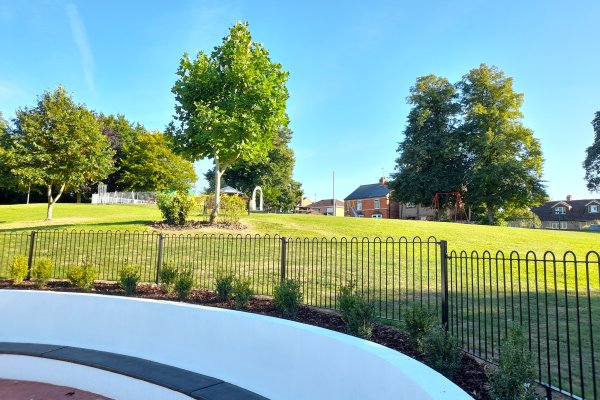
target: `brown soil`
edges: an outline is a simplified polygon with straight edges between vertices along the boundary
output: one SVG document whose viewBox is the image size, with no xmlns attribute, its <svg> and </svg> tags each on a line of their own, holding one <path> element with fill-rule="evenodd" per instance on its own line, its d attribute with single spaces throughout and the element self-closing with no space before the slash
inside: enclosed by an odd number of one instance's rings
<svg viewBox="0 0 600 400">
<path fill-rule="evenodd" d="M 216 229 L 237 231 L 241 231 L 247 229 L 247 225 L 240 223 L 231 223 L 217 222 L 212 224 L 208 221 L 198 221 L 192 220 L 183 225 L 170 225 L 163 221 L 157 221 L 149 223 L 152 228 L 163 231 L 171 231 L 194 230 L 208 230 Z"/>
<path fill-rule="evenodd" d="M 464 353 L 459 369 L 451 380 L 476 399 L 489 399 L 486 389 L 488 382 L 488 376 L 482 363 Z M 423 355 L 415 351 L 409 343 L 407 334 L 401 329 L 381 324 L 375 324 L 371 341 L 396 350 L 422 362 L 425 360 Z M 296 321 L 321 327 L 345 333 L 345 326 L 340 316 L 335 311 L 320 309 L 309 306 L 301 306 Z M 231 309 L 235 307 L 234 301 L 218 302 L 215 292 L 204 289 L 194 289 L 190 298 L 187 302 L 191 303 Z M 282 317 L 280 313 L 276 310 L 271 299 L 264 296 L 252 296 L 246 311 L 274 317 Z M 166 294 L 157 284 L 139 284 L 136 297 L 177 301 L 175 294 Z M 116 282 L 97 282 L 89 292 L 97 294 L 125 295 Z M 71 292 L 81 292 L 81 290 L 71 286 L 65 281 L 51 281 L 48 286 L 48 290 Z M 0 289 L 35 289 L 33 282 L 24 282 L 13 286 L 10 280 L 0 280 Z"/>
</svg>

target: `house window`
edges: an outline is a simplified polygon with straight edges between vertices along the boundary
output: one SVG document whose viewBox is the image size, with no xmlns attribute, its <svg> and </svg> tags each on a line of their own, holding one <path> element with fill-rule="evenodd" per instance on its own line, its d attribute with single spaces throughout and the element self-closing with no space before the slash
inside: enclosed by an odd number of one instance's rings
<svg viewBox="0 0 600 400">
<path fill-rule="evenodd" d="M 591 213 L 598 213 L 599 211 L 599 206 L 597 205 L 589 205 L 589 209 L 588 212 Z"/>
<path fill-rule="evenodd" d="M 357 203 L 357 211 L 361 211 L 363 209 L 362 204 L 362 200 L 358 200 Z"/>
<path fill-rule="evenodd" d="M 551 225 L 551 229 L 559 229 L 559 223 L 557 222 L 552 222 Z"/>
<path fill-rule="evenodd" d="M 406 203 L 406 208 L 416 208 L 416 205 L 413 203 Z"/>
<path fill-rule="evenodd" d="M 380 219 L 382 218 L 382 214 L 376 213 L 378 214 L 374 214 L 373 213 L 372 218 Z"/>
<path fill-rule="evenodd" d="M 566 207 L 562 206 L 558 206 L 560 207 L 555 207 L 555 214 L 566 214 Z"/>
<path fill-rule="evenodd" d="M 560 229 L 567 229 L 567 222 L 560 222 Z"/>
<path fill-rule="evenodd" d="M 374 209 L 379 209 L 380 207 L 380 199 L 376 198 L 375 200 L 374 198 Z"/>
</svg>

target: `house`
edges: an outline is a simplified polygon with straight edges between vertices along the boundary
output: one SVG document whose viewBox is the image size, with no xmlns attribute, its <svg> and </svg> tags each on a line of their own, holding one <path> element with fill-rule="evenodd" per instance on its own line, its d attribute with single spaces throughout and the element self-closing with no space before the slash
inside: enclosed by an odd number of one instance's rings
<svg viewBox="0 0 600 400">
<path fill-rule="evenodd" d="M 573 200 L 572 196 L 568 195 L 565 200 L 551 201 L 539 207 L 532 207 L 531 209 L 541 221 L 542 228 L 549 229 L 562 229 L 577 230 L 581 229 L 585 226 L 595 224 L 600 218 L 600 200 L 596 199 Z"/>
<path fill-rule="evenodd" d="M 383 176 L 378 183 L 362 185 L 360 186 L 344 199 L 344 215 L 349 217 L 380 218 L 390 218 L 395 219 L 399 218 L 399 204 L 391 198 L 391 191 L 387 186 L 387 181 Z"/>
<path fill-rule="evenodd" d="M 305 207 L 309 209 L 311 214 L 328 215 L 334 215 L 333 203 L 333 199 L 324 199 L 311 204 Z M 336 199 L 336 205 L 335 216 L 344 216 L 344 202 Z"/>
<path fill-rule="evenodd" d="M 426 207 L 418 204 L 410 203 L 400 203 L 399 206 L 399 218 L 402 219 L 425 220 L 431 220 L 436 218 L 436 210 L 431 207 Z"/>
</svg>

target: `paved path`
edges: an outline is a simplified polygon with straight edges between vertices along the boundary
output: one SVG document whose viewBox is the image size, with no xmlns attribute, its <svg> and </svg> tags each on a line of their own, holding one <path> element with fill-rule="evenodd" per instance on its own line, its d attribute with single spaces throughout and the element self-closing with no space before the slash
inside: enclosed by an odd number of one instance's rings
<svg viewBox="0 0 600 400">
<path fill-rule="evenodd" d="M 0 399 L 21 400 L 110 400 L 109 398 L 87 392 L 77 389 L 36 382 L 11 380 L 7 379 L 0 379 Z"/>
</svg>

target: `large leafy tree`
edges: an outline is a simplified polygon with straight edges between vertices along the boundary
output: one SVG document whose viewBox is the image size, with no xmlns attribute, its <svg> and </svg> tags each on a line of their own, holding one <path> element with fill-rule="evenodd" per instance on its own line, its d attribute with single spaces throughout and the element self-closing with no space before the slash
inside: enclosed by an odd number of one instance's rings
<svg viewBox="0 0 600 400">
<path fill-rule="evenodd" d="M 137 123 L 135 124 L 127 120 L 124 116 L 119 114 L 115 115 L 111 115 L 99 114 L 98 118 L 101 124 L 103 134 L 109 139 L 110 145 L 114 153 L 113 159 L 116 168 L 104 181 L 107 185 L 109 191 L 120 191 L 127 190 L 126 186 L 121 181 L 122 170 L 121 165 L 122 160 L 125 156 L 125 148 L 132 145 L 136 142 L 138 135 L 148 132 L 143 126 Z"/>
<path fill-rule="evenodd" d="M 135 141 L 124 146 L 123 151 L 123 156 L 120 167 L 120 178 L 119 183 L 127 190 L 148 191 L 187 190 L 192 187 L 196 180 L 196 175 L 192 163 L 173 153 L 171 146 L 162 132 L 148 132 L 138 134 Z"/>
<path fill-rule="evenodd" d="M 295 162 L 294 151 L 288 146 L 292 136 L 292 130 L 282 127 L 274 137 L 273 148 L 269 151 L 266 161 L 254 162 L 242 161 L 229 168 L 222 176 L 222 181 L 250 195 L 256 186 L 260 186 L 263 190 L 265 207 L 274 210 L 291 210 L 302 196 L 301 184 L 293 179 L 293 169 Z M 210 184 L 209 190 L 214 192 L 214 169 L 210 169 L 204 176 Z"/>
<path fill-rule="evenodd" d="M 461 90 L 461 102 L 463 113 L 463 123 L 461 128 L 465 139 L 465 147 L 469 161 L 469 175 L 467 189 L 467 201 L 473 205 L 483 205 L 486 211 L 488 222 L 494 224 L 494 214 L 501 208 L 515 208 L 528 206 L 542 202 L 547 196 L 541 179 L 543 158 L 539 141 L 533 136 L 533 132 L 522 124 L 521 120 L 523 116 L 520 110 L 523 100 L 523 94 L 514 92 L 512 85 L 512 78 L 507 77 L 497 68 L 482 64 L 465 75 L 457 87 Z"/>
<path fill-rule="evenodd" d="M 400 155 L 396 162 L 396 170 L 388 186 L 394 190 L 394 197 L 399 201 L 425 205 L 430 205 L 435 192 L 461 192 L 465 186 L 465 165 L 466 157 L 462 149 L 461 131 L 456 129 L 460 107 L 458 103 L 456 90 L 446 78 L 428 75 L 417 79 L 416 84 L 410 90 L 410 95 L 407 100 L 413 106 L 408 116 L 403 141 L 399 144 L 398 151 Z"/>
<path fill-rule="evenodd" d="M 595 113 L 595 117 L 592 122 L 595 135 L 594 141 L 592 145 L 586 149 L 586 158 L 583 164 L 586 173 L 585 178 L 587 182 L 587 188 L 592 192 L 600 192 L 600 111 Z"/>
<path fill-rule="evenodd" d="M 23 179 L 46 188 L 48 201 L 47 220 L 52 220 L 53 207 L 67 187 L 78 188 L 83 184 L 98 182 L 106 178 L 113 169 L 113 154 L 106 136 L 102 134 L 100 124 L 95 116 L 81 104 L 76 104 L 63 87 L 59 86 L 54 92 L 45 92 L 39 99 L 35 106 L 18 110 L 14 122 L 14 128 L 9 131 L 8 161 L 12 173 Z"/>
<path fill-rule="evenodd" d="M 172 90 L 176 97 L 175 118 L 169 130 L 179 151 L 192 161 L 208 157 L 213 159 L 215 167 L 215 206 L 211 215 L 211 223 L 217 218 L 220 202 L 220 180 L 226 170 L 240 160 L 254 162 L 265 159 L 279 128 L 287 126 L 286 102 L 288 97 L 286 82 L 288 75 L 280 65 L 271 61 L 268 52 L 261 44 L 253 42 L 246 23 L 236 23 L 220 45 L 209 56 L 200 51 L 194 61 L 186 53 L 180 62 L 177 73 L 179 77 Z"/>
</svg>

